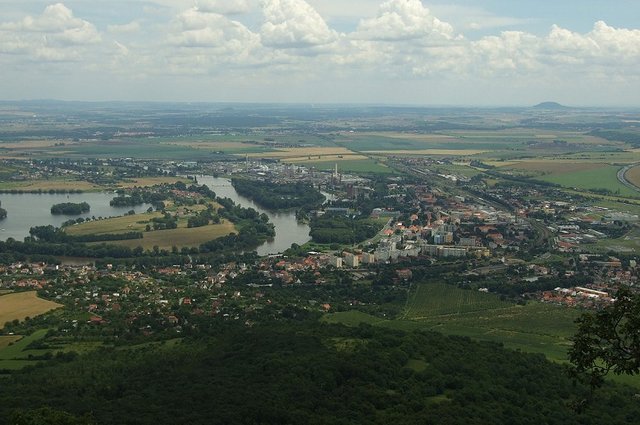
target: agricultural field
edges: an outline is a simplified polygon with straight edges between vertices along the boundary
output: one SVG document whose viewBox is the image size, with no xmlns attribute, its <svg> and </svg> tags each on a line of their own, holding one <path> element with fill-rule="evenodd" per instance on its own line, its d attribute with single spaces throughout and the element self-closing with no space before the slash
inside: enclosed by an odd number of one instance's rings
<svg viewBox="0 0 640 425">
<path fill-rule="evenodd" d="M 28 349 L 29 344 L 39 340 L 43 339 L 46 334 L 47 330 L 39 330 L 26 337 L 17 336 L 10 345 L 0 348 L 0 369 L 11 370 L 16 370 L 21 369 L 29 365 L 34 365 L 35 361 L 29 359 L 27 351 L 33 351 Z"/>
<path fill-rule="evenodd" d="M 22 292 L 8 294 L 0 296 L 0 326 L 10 321 L 17 320 L 23 320 L 27 317 L 32 317 L 40 315 L 52 310 L 62 307 L 62 305 L 54 302 L 38 298 L 36 291 Z"/>
<path fill-rule="evenodd" d="M 548 175 L 541 178 L 542 180 L 558 184 L 562 186 L 588 190 L 597 190 L 604 189 L 608 191 L 612 194 L 631 197 L 637 197 L 638 193 L 634 190 L 620 183 L 617 178 L 617 173 L 621 167 L 610 165 L 605 165 L 596 169 L 579 171 L 557 175 Z"/>
<path fill-rule="evenodd" d="M 9 335 L 5 336 L 0 336 L 0 350 L 13 344 L 13 343 L 21 338 L 21 336 L 15 335 Z"/>
<path fill-rule="evenodd" d="M 210 224 L 206 226 L 187 228 L 187 217 L 181 217 L 178 221 L 178 227 L 174 229 L 156 230 L 146 231 L 146 226 L 152 223 L 151 219 L 163 216 L 161 212 L 154 212 L 131 215 L 87 222 L 66 227 L 65 231 L 70 235 L 77 236 L 107 234 L 115 234 L 131 232 L 142 232 L 143 238 L 114 241 L 109 241 L 109 244 L 125 246 L 132 248 L 139 246 L 149 250 L 156 246 L 162 249 L 170 249 L 174 246 L 179 247 L 196 247 L 205 242 L 236 232 L 235 225 L 225 220 L 218 224 Z M 202 205 L 193 205 L 190 210 L 196 211 L 206 207 Z"/>
<path fill-rule="evenodd" d="M 435 156 L 463 156 L 461 157 L 473 156 L 488 152 L 487 150 L 467 149 L 418 149 L 414 150 L 387 150 L 365 151 L 366 153 L 371 154 L 403 155 L 412 155 Z"/>
<path fill-rule="evenodd" d="M 192 183 L 191 180 L 185 178 L 179 177 L 173 177 L 170 176 L 166 177 L 143 177 L 121 182 L 116 185 L 121 188 L 146 187 L 153 186 L 163 184 L 172 184 L 180 181 L 188 184 Z"/>
<path fill-rule="evenodd" d="M 143 232 L 143 238 L 117 241 L 111 241 L 108 243 L 133 248 L 140 246 L 147 250 L 153 249 L 156 245 L 161 249 L 165 249 L 169 250 L 174 246 L 179 247 L 196 247 L 208 241 L 237 232 L 233 224 L 225 220 L 218 224 L 211 224 L 206 226 L 189 228 L 185 227 L 179 227 L 175 229 L 159 230 L 147 232 Z"/>
<path fill-rule="evenodd" d="M 104 189 L 100 186 L 90 182 L 82 180 L 76 180 L 57 178 L 56 179 L 38 180 L 12 181 L 0 181 L 0 190 L 11 190 L 13 189 L 27 191 L 43 191 L 56 190 L 77 191 L 75 190 L 87 191 Z"/>
<path fill-rule="evenodd" d="M 290 161 L 313 160 L 311 159 L 320 160 L 326 156 L 352 155 L 356 155 L 356 153 L 348 149 L 341 147 L 297 147 L 293 148 L 279 148 L 270 152 L 249 154 L 249 157 L 271 158 Z"/>
<path fill-rule="evenodd" d="M 390 135 L 383 133 L 345 133 L 335 140 L 338 145 L 354 151 L 363 152 L 391 152 L 424 151 L 440 150 L 455 151 L 468 149 L 476 151 L 480 151 L 503 148 L 499 144 L 478 142 L 480 143 L 469 142 L 453 137 L 445 135 L 438 137 L 433 137 L 433 135 L 427 135 L 423 138 L 418 138 L 413 134 L 404 135 L 393 133 Z"/>
<path fill-rule="evenodd" d="M 501 343 L 509 348 L 546 355 L 551 360 L 563 362 L 567 360 L 566 351 L 570 343 L 569 339 L 576 331 L 574 320 L 580 315 L 580 311 L 535 302 L 519 305 L 500 300 L 496 295 L 461 289 L 454 286 L 435 283 L 417 284 L 410 296 L 404 313 L 400 318 L 389 320 L 354 311 L 342 312 L 325 315 L 322 320 L 334 323 L 341 323 L 351 326 L 363 323 L 405 330 L 427 329 L 449 334 L 463 335 L 476 339 Z"/>
<path fill-rule="evenodd" d="M 136 231 L 144 231 L 147 224 L 154 218 L 161 217 L 161 212 L 155 212 L 138 214 L 91 221 L 86 222 L 65 227 L 64 229 L 67 234 L 74 236 L 81 236 L 93 234 L 115 234 Z"/>
<path fill-rule="evenodd" d="M 566 161 L 544 160 L 528 160 L 526 161 L 514 161 L 505 165 L 505 167 L 514 170 L 523 170 L 526 174 L 534 176 L 556 175 L 567 174 L 584 171 L 596 170 L 606 165 L 607 164 L 579 161 Z"/>
<path fill-rule="evenodd" d="M 526 161 L 512 161 L 500 169 L 503 171 L 508 170 L 518 175 L 527 176 L 543 181 L 560 185 L 564 187 L 585 190 L 607 190 L 610 194 L 631 197 L 637 197 L 638 193 L 619 182 L 616 175 L 622 166 L 613 165 L 606 163 L 580 161 L 528 160 Z"/>
<path fill-rule="evenodd" d="M 219 152 L 227 154 L 254 154 L 262 152 L 270 152 L 274 150 L 267 146 L 263 146 L 258 144 L 238 141 L 222 141 L 200 140 L 170 140 L 172 141 L 162 142 L 161 145 L 178 146 L 193 149 L 215 152 Z"/>
<path fill-rule="evenodd" d="M 130 139 L 132 140 L 85 141 L 77 143 L 46 147 L 30 152 L 30 156 L 36 158 L 54 158 L 58 157 L 71 158 L 123 158 L 146 159 L 161 159 L 179 161 L 214 159 L 216 155 L 215 151 L 208 152 L 190 147 L 165 144 L 160 143 L 153 139 Z M 13 155 L 14 151 L 8 149 L 4 156 Z"/>
<path fill-rule="evenodd" d="M 505 301 L 501 301 L 497 296 L 480 292 L 467 290 L 459 290 L 451 285 L 439 284 L 419 284 L 408 301 L 405 317 L 410 320 L 421 320 L 435 316 L 450 315 L 456 315 L 501 308 L 511 308 L 513 304 Z"/>
<path fill-rule="evenodd" d="M 636 166 L 631 168 L 625 173 L 625 177 L 627 181 L 634 185 L 638 187 L 640 187 L 640 166 Z"/>
</svg>

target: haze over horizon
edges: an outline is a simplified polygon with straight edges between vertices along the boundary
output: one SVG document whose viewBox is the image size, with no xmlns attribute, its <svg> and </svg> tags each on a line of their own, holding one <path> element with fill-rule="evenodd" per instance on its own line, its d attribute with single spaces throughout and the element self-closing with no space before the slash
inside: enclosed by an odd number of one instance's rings
<svg viewBox="0 0 640 425">
<path fill-rule="evenodd" d="M 73 0 L 56 3 L 37 0 L 4 2 L 0 19 L 0 65 L 4 72 L 0 84 L 0 98 L 8 100 L 47 99 L 90 101 L 138 101 L 374 104 L 399 105 L 531 106 L 548 100 L 571 106 L 640 106 L 636 95 L 640 90 L 640 29 L 632 17 L 640 15 L 640 4 L 629 0 L 615 2 L 571 0 L 547 5 L 540 1 L 460 0 L 453 2 L 409 0 L 357 0 L 346 2 L 335 0 L 139 0 L 100 2 Z"/>
</svg>

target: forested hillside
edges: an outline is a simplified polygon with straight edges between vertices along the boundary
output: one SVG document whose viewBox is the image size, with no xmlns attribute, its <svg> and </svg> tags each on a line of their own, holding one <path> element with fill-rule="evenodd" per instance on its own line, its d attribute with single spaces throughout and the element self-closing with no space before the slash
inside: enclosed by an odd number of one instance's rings
<svg viewBox="0 0 640 425">
<path fill-rule="evenodd" d="M 126 349 L 107 349 L 74 359 L 60 359 L 57 364 L 4 377 L 0 392 L 0 423 L 11 423 L 8 418 L 47 416 L 51 411 L 34 410 L 45 406 L 74 415 L 79 421 L 59 423 L 138 424 L 466 424 L 637 424 L 640 408 L 630 388 L 608 385 L 591 398 L 588 388 L 581 385 L 574 386 L 561 366 L 547 362 L 543 356 L 508 351 L 495 344 L 473 342 L 467 338 L 446 336 L 430 332 L 402 333 L 363 325 L 357 328 L 307 323 L 249 328 L 234 324 L 211 333 L 215 336 Z"/>
</svg>

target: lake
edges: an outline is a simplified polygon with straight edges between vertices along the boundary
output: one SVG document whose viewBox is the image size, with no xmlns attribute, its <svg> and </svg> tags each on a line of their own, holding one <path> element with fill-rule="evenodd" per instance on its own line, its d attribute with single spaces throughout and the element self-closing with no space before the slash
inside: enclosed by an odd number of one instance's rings
<svg viewBox="0 0 640 425">
<path fill-rule="evenodd" d="M 43 225 L 52 225 L 58 227 L 67 220 L 82 217 L 101 217 L 122 216 L 132 209 L 137 213 L 146 211 L 150 204 L 133 207 L 111 207 L 108 202 L 117 194 L 113 192 L 88 192 L 77 194 L 0 194 L 1 207 L 6 209 L 8 217 L 0 222 L 0 240 L 5 240 L 10 237 L 20 241 L 29 235 L 29 229 L 34 226 Z M 257 248 L 258 255 L 277 254 L 289 248 L 293 242 L 301 245 L 310 240 L 309 231 L 309 226 L 298 222 L 293 211 L 281 212 L 273 212 L 260 207 L 251 200 L 239 195 L 232 186 L 230 180 L 222 178 L 215 178 L 211 176 L 197 176 L 198 183 L 208 185 L 219 197 L 227 197 L 244 207 L 251 207 L 262 213 L 268 214 L 270 220 L 275 226 L 276 235 L 274 239 L 267 241 Z M 50 211 L 51 205 L 70 201 L 74 203 L 86 202 L 92 207 L 89 213 L 77 215 L 52 215 Z"/>
<path fill-rule="evenodd" d="M 122 216 L 132 209 L 137 213 L 146 211 L 150 205 L 146 204 L 133 207 L 111 207 L 108 202 L 118 194 L 111 192 L 88 192 L 76 194 L 0 194 L 1 207 L 7 210 L 7 218 L 0 221 L 0 239 L 5 240 L 10 237 L 21 242 L 28 235 L 31 227 L 42 225 L 52 225 L 58 227 L 64 222 L 70 219 L 93 217 L 103 217 Z M 91 208 L 90 212 L 78 215 L 51 215 L 50 210 L 52 205 L 65 202 L 70 202 L 74 203 L 87 202 Z"/>
</svg>

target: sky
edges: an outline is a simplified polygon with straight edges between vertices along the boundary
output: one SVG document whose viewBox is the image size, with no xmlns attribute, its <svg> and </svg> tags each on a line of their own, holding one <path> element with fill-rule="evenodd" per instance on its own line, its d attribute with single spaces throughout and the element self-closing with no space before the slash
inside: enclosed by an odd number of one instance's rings
<svg viewBox="0 0 640 425">
<path fill-rule="evenodd" d="M 482 106 L 524 106 L 553 100 L 571 106 L 640 106 L 640 3 L 636 0 L 424 0 L 67 0 L 59 3 L 36 0 L 0 0 L 0 100 L 48 99 L 94 101 L 264 102 Z"/>
</svg>

